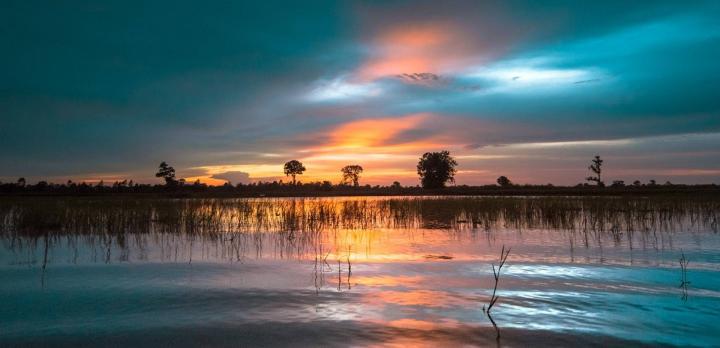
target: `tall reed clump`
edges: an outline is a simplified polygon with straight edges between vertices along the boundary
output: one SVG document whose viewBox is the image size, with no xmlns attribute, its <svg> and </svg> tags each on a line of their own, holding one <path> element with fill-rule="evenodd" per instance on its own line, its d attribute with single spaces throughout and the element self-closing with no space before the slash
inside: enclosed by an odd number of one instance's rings
<svg viewBox="0 0 720 348">
<path fill-rule="evenodd" d="M 573 244 L 578 237 L 587 248 L 592 243 L 599 244 L 609 240 L 619 245 L 626 242 L 631 249 L 634 241 L 651 244 L 657 249 L 665 246 L 665 234 L 680 233 L 688 230 L 717 229 L 720 198 L 675 196 L 657 197 L 433 197 L 387 197 L 188 199 L 110 197 L 25 197 L 0 199 L 0 238 L 13 248 L 34 248 L 48 240 L 48 248 L 64 239 L 76 246 L 80 240 L 99 245 L 108 261 L 110 253 L 119 249 L 124 258 L 131 246 L 144 252 L 144 243 L 153 243 L 164 246 L 163 255 L 181 255 L 183 250 L 191 254 L 193 249 L 202 246 L 204 255 L 213 252 L 238 260 L 248 252 L 262 253 L 264 245 L 269 245 L 284 256 L 311 253 L 319 242 L 329 241 L 338 230 L 354 231 L 359 235 L 367 235 L 367 231 L 387 229 L 431 229 L 446 230 L 456 236 L 484 231 L 490 237 L 493 232 L 501 230 L 557 230 L 567 233 Z"/>
</svg>

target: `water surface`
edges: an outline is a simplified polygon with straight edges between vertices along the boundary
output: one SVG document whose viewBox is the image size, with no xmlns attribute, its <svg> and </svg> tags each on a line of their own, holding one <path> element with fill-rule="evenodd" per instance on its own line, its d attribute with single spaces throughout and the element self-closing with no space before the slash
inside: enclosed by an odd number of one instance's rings
<svg viewBox="0 0 720 348">
<path fill-rule="evenodd" d="M 286 346 L 458 346 L 462 345 L 543 346 L 571 345 L 592 346 L 720 346 L 716 323 L 720 313 L 720 237 L 716 231 L 720 201 L 709 198 L 486 197 L 454 198 L 355 197 L 351 198 L 226 199 L 6 199 L 0 202 L 1 242 L 0 255 L 0 345 L 135 346 L 259 345 Z M 491 263 L 497 264 L 501 248 L 512 248 L 498 285 L 499 300 L 491 312 L 497 329 L 482 310 L 489 302 L 494 283 Z M 680 257 L 688 259 L 687 287 L 681 287 Z"/>
</svg>

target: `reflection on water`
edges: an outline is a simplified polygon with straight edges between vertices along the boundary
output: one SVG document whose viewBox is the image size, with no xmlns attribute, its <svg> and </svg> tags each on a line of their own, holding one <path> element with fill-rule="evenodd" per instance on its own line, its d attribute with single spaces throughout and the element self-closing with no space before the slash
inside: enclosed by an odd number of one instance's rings
<svg viewBox="0 0 720 348">
<path fill-rule="evenodd" d="M 6 199 L 0 202 L 0 295 L 0 345 L 55 343 L 61 345 L 110 342 L 125 345 L 268 345 L 305 346 L 328 345 L 495 345 L 495 331 L 481 309 L 489 300 L 494 282 L 490 263 L 496 262 L 502 244 L 513 248 L 501 278 L 493 318 L 502 330 L 501 344 L 514 345 L 664 345 L 712 346 L 720 340 L 713 323 L 720 309 L 720 238 L 717 232 L 719 198 L 601 198 L 591 197 L 445 198 L 357 197 L 349 198 L 227 199 Z M 682 301 L 680 255 L 687 257 L 687 301 Z"/>
</svg>

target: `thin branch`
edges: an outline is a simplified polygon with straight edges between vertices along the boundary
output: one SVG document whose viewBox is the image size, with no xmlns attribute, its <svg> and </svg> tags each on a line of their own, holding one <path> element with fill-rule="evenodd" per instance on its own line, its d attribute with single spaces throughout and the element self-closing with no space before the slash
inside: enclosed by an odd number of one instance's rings
<svg viewBox="0 0 720 348">
<path fill-rule="evenodd" d="M 492 296 L 488 306 L 485 312 L 489 315 L 492 308 L 497 301 L 499 297 L 497 295 L 497 288 L 499 283 L 500 275 L 501 270 L 505 263 L 510 252 L 511 248 L 505 249 L 505 246 L 503 245 L 500 256 L 500 262 L 497 268 L 492 264 L 493 275 L 495 280 L 494 285 Z"/>
</svg>

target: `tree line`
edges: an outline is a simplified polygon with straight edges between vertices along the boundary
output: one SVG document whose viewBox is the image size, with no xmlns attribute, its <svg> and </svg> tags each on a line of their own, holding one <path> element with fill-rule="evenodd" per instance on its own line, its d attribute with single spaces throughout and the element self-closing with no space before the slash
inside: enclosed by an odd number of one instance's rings
<svg viewBox="0 0 720 348">
<path fill-rule="evenodd" d="M 497 185 L 473 186 L 462 185 L 450 187 L 446 185 L 454 183 L 458 164 L 448 151 L 426 152 L 420 157 L 416 167 L 420 185 L 403 187 L 397 180 L 388 186 L 359 185 L 364 168 L 358 164 L 346 165 L 340 169 L 340 182 L 336 186 L 327 180 L 308 183 L 302 183 L 296 179 L 308 170 L 299 160 L 290 160 L 283 165 L 283 175 L 291 178 L 291 182 L 276 181 L 232 184 L 228 182 L 220 186 L 210 186 L 198 180 L 192 183 L 176 178 L 176 170 L 165 161 L 161 162 L 154 176 L 163 179 L 164 183 L 155 185 L 135 183 L 131 180 L 116 181 L 107 184 L 103 181 L 93 184 L 83 182 L 77 183 L 70 180 L 63 184 L 57 184 L 41 181 L 34 185 L 28 184 L 25 178 L 20 178 L 14 183 L 0 183 L 0 193 L 46 193 L 69 194 L 114 193 L 189 193 L 204 192 L 252 196 L 293 194 L 297 195 L 328 194 L 420 194 L 424 192 L 441 190 L 449 194 L 482 194 L 486 191 L 500 189 L 504 192 L 528 192 L 554 190 L 559 192 L 568 191 L 569 187 L 561 188 L 550 185 L 517 185 L 505 176 L 498 177 L 496 181 Z M 586 179 L 587 183 L 575 185 L 573 189 L 586 188 L 602 189 L 606 187 L 603 177 L 604 160 L 597 154 L 591 161 L 588 167 L 590 174 Z M 645 184 L 637 180 L 627 186 L 624 181 L 616 180 L 609 187 L 614 189 L 623 188 L 665 188 L 680 189 L 684 188 L 707 189 L 717 189 L 716 185 L 675 185 L 669 182 L 659 185 L 654 179 Z"/>
</svg>

